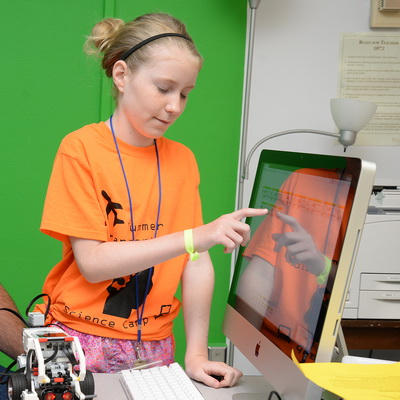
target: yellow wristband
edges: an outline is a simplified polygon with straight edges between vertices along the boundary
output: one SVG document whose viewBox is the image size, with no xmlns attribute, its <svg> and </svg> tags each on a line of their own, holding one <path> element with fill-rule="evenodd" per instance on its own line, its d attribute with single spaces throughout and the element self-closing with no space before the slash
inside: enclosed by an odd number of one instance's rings
<svg viewBox="0 0 400 400">
<path fill-rule="evenodd" d="M 197 251 L 195 251 L 193 241 L 193 229 L 189 229 L 184 231 L 184 237 L 185 249 L 188 254 L 191 261 L 196 261 L 199 257 L 199 255 Z"/>
<path fill-rule="evenodd" d="M 325 268 L 317 278 L 317 282 L 320 286 L 321 285 L 325 284 L 329 275 L 331 268 L 332 262 L 328 257 L 324 256 L 325 258 Z"/>
</svg>

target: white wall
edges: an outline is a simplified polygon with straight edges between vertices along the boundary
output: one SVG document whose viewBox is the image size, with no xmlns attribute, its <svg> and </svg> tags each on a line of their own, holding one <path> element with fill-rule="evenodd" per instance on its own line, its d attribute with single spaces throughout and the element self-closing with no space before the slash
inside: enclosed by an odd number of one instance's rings
<svg viewBox="0 0 400 400">
<path fill-rule="evenodd" d="M 261 0 L 256 13 L 254 51 L 250 99 L 247 148 L 247 153 L 258 140 L 272 133 L 290 129 L 312 129 L 336 132 L 336 127 L 331 117 L 329 100 L 338 96 L 339 62 L 339 48 L 342 33 L 375 32 L 389 31 L 399 33 L 400 29 L 369 29 L 370 0 Z M 353 146 L 348 148 L 346 154 L 377 162 L 377 183 L 395 183 L 400 185 L 400 165 L 399 160 L 400 150 L 398 146 Z M 306 134 L 297 134 L 274 139 L 265 144 L 266 148 L 326 153 L 331 154 L 343 154 L 343 148 L 332 138 Z M 245 184 L 244 205 L 247 205 L 259 152 L 252 157 L 249 180 Z"/>
</svg>

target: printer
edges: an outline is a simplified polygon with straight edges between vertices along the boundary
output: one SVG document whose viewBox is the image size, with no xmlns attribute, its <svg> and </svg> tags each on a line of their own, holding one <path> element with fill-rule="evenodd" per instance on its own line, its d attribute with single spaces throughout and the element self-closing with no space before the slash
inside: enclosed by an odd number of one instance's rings
<svg viewBox="0 0 400 400">
<path fill-rule="evenodd" d="M 400 319 L 400 186 L 374 186 L 357 255 L 352 277 L 342 318 L 351 319 Z"/>
</svg>

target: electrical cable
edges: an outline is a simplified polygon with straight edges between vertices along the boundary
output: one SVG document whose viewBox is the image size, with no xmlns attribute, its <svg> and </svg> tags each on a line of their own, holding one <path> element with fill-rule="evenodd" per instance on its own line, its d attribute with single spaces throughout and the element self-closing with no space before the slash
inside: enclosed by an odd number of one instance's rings
<svg viewBox="0 0 400 400">
<path fill-rule="evenodd" d="M 26 310 L 26 316 L 28 316 L 29 312 L 29 310 L 34 303 L 40 298 L 46 296 L 48 297 L 48 302 L 44 316 L 45 316 L 45 320 L 49 312 L 51 303 L 50 296 L 46 294 L 41 294 L 37 296 L 29 303 L 29 304 Z M 0 308 L 0 311 L 6 311 L 11 313 L 21 320 L 24 324 L 26 327 L 30 328 L 32 327 L 30 323 L 22 317 L 20 313 L 12 309 L 5 307 L 4 308 Z"/>
<path fill-rule="evenodd" d="M 48 301 L 44 315 L 45 321 L 49 313 L 51 304 L 51 299 L 49 295 L 44 293 L 41 294 L 36 296 L 31 300 L 31 301 L 26 309 L 26 315 L 28 316 L 31 306 L 39 299 L 43 297 L 47 297 Z"/>
<path fill-rule="evenodd" d="M 1 373 L 0 374 L 0 385 L 7 384 L 9 375 L 10 375 L 11 368 L 15 366 L 17 362 L 18 361 L 14 361 Z M 5 378 L 4 380 L 1 378 Z"/>
<path fill-rule="evenodd" d="M 268 400 L 272 400 L 273 396 L 276 396 L 278 400 L 282 400 L 282 399 L 278 392 L 275 391 L 271 391 L 269 395 Z"/>
<path fill-rule="evenodd" d="M 35 351 L 34 349 L 30 349 L 28 352 L 26 359 L 26 378 L 28 382 L 31 382 L 32 369 L 33 357 L 35 355 Z"/>
<path fill-rule="evenodd" d="M 30 326 L 29 322 L 24 319 L 19 313 L 12 309 L 8 308 L 0 308 L 0 311 L 6 311 L 11 313 L 20 319 L 25 325 L 25 326 L 30 327 Z"/>
<path fill-rule="evenodd" d="M 73 352 L 70 347 L 63 346 L 61 349 L 66 357 L 67 357 L 72 366 L 74 366 L 78 364 L 78 362 Z"/>
<path fill-rule="evenodd" d="M 55 343 L 54 346 L 54 350 L 52 355 L 51 356 L 44 360 L 44 364 L 46 364 L 51 361 L 57 356 L 58 350 L 59 348 L 57 343 Z"/>
</svg>

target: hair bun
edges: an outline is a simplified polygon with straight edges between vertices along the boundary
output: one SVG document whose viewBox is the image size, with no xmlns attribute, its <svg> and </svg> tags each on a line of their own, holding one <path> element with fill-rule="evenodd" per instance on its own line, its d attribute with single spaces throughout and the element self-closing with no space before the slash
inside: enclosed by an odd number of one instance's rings
<svg viewBox="0 0 400 400">
<path fill-rule="evenodd" d="M 115 18 L 107 18 L 102 20 L 95 25 L 92 30 L 90 36 L 88 36 L 84 46 L 86 54 L 100 53 L 104 53 L 110 46 L 113 40 L 116 36 L 118 32 L 126 23 L 121 19 Z"/>
</svg>

